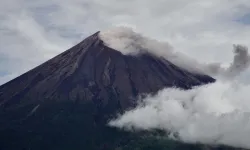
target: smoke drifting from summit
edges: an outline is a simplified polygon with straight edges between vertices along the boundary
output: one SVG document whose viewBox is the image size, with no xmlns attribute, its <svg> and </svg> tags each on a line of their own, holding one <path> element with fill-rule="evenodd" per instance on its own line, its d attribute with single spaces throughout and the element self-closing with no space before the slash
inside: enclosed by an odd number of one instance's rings
<svg viewBox="0 0 250 150">
<path fill-rule="evenodd" d="M 234 45 L 234 59 L 232 63 L 228 69 L 226 71 L 225 75 L 226 75 L 233 77 L 237 75 L 241 72 L 245 70 L 247 67 L 248 69 L 250 57 L 248 52 L 248 48 L 244 46 L 240 45 Z"/>
<path fill-rule="evenodd" d="M 234 45 L 233 50 L 234 56 L 232 62 L 226 67 L 222 67 L 221 63 L 201 63 L 191 58 L 176 50 L 167 43 L 147 38 L 127 28 L 118 28 L 104 32 L 101 32 L 99 36 L 104 42 L 108 46 L 121 52 L 125 55 L 138 55 L 142 53 L 150 53 L 159 57 L 163 57 L 178 66 L 191 72 L 211 75 L 218 80 L 214 83 L 208 84 L 185 91 L 180 89 L 172 88 L 167 88 L 160 91 L 155 95 L 149 95 L 144 99 L 140 100 L 136 108 L 128 111 L 108 123 L 111 126 L 127 130 L 146 130 L 159 129 L 164 130 L 168 133 L 171 132 L 167 136 L 174 139 L 189 143 L 199 143 L 215 145 L 226 145 L 235 147 L 250 148 L 250 142 L 249 138 L 250 128 L 250 103 L 249 99 L 250 95 L 250 85 L 241 84 L 235 77 L 245 71 L 249 66 L 249 62 L 250 58 L 247 47 L 240 45 Z"/>
<path fill-rule="evenodd" d="M 247 47 L 240 45 L 235 45 L 233 50 L 234 54 L 234 58 L 232 62 L 227 69 L 222 67 L 220 63 L 214 62 L 216 63 L 203 63 L 196 60 L 173 48 L 169 43 L 165 42 L 157 41 L 158 40 L 148 38 L 138 33 L 134 32 L 131 28 L 125 27 L 116 27 L 106 31 L 100 32 L 99 36 L 104 42 L 107 46 L 119 51 L 125 55 L 137 55 L 143 53 L 150 53 L 156 56 L 165 58 L 174 64 L 182 68 L 191 72 L 210 75 L 214 77 L 220 78 L 220 76 L 227 77 L 231 78 L 237 75 L 249 66 L 250 58 Z"/>
</svg>

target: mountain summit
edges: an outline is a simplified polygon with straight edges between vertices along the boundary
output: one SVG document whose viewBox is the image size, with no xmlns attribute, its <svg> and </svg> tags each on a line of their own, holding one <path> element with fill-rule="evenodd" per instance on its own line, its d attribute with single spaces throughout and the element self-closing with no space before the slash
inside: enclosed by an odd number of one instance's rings
<svg viewBox="0 0 250 150">
<path fill-rule="evenodd" d="M 104 131 L 105 125 L 108 120 L 117 113 L 125 110 L 135 105 L 137 97 L 141 94 L 154 93 L 165 87 L 177 87 L 185 89 L 189 89 L 193 86 L 214 82 L 214 79 L 206 75 L 198 73 L 194 73 L 179 67 L 163 57 L 160 57 L 142 49 L 143 52 L 135 55 L 127 55 L 108 46 L 100 37 L 100 32 L 97 32 L 70 49 L 0 87 L 0 149 L 61 149 L 65 148 L 82 149 L 88 147 L 90 149 L 106 149 L 103 143 L 111 133 Z"/>
<path fill-rule="evenodd" d="M 124 109 L 128 107 L 134 98 L 139 94 L 156 92 L 165 87 L 173 87 L 173 86 L 187 89 L 193 86 L 215 81 L 211 77 L 204 75 L 189 72 L 180 68 L 163 58 L 160 58 L 149 53 L 144 53 L 136 55 L 125 55 L 114 49 L 107 47 L 99 37 L 97 32 L 63 53 L 15 79 L 0 87 L 0 107 L 5 108 L 21 105 L 25 105 L 27 103 L 41 103 L 45 101 L 77 101 L 79 102 L 96 101 L 102 105 L 105 105 L 116 100 L 116 106 Z"/>
</svg>

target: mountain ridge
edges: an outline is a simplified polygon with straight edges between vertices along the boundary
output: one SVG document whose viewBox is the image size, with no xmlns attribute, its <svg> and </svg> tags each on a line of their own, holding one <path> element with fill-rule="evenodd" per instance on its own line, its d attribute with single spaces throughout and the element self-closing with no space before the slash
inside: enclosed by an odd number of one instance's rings
<svg viewBox="0 0 250 150">
<path fill-rule="evenodd" d="M 137 56 L 128 56 L 124 55 L 120 52 L 105 46 L 101 40 L 98 37 L 99 32 L 97 32 L 75 46 L 44 63 L 21 76 L 1 86 L 0 87 L 0 106 L 7 105 L 12 102 L 6 100 L 9 94 L 9 99 L 20 99 L 27 93 L 33 94 L 33 98 L 38 98 L 35 96 L 40 94 L 42 98 L 57 99 L 64 99 L 55 96 L 55 90 L 60 90 L 66 93 L 69 92 L 67 81 L 72 83 L 73 79 L 69 79 L 74 73 L 81 74 L 78 78 L 83 82 L 85 88 L 87 88 L 99 84 L 96 86 L 108 86 L 109 83 L 112 77 L 110 70 L 117 69 L 117 73 L 121 77 L 115 81 L 118 82 L 122 82 L 122 80 L 127 80 L 131 85 L 132 92 L 127 91 L 130 96 L 136 96 L 140 93 L 146 93 L 155 92 L 164 87 L 171 86 L 175 86 L 187 89 L 194 85 L 199 85 L 201 79 L 209 78 L 208 76 L 189 73 L 180 69 L 173 64 L 162 58 L 161 59 L 149 54 L 144 54 Z M 134 82 L 139 86 L 144 82 L 137 77 L 138 73 L 142 79 L 145 74 L 137 70 L 147 68 L 153 78 L 159 78 L 152 83 L 147 85 L 148 89 L 142 86 L 137 89 L 133 87 Z M 122 83 L 118 83 L 121 89 L 128 83 L 126 82 Z M 173 82 L 166 78 L 168 74 L 173 78 Z M 177 78 L 173 77 L 173 73 L 180 74 Z M 150 78 L 144 77 L 147 78 L 145 84 L 150 82 Z M 131 78 L 131 69 L 135 72 L 132 76 L 133 80 Z M 152 66 L 146 66 L 147 62 L 148 60 Z M 135 64 L 140 64 L 137 68 L 133 68 Z M 84 66 L 81 72 L 78 71 L 81 66 Z M 122 68 L 121 73 L 119 73 L 119 68 Z M 128 77 L 122 76 L 123 72 Z M 6 90 L 12 86 L 12 90 Z M 214 81 L 211 77 L 210 82 Z M 74 81 L 76 85 L 78 81 Z M 14 93 L 14 89 L 16 89 L 16 93 Z M 91 95 L 87 93 L 87 97 Z M 126 88 L 121 91 L 126 91 Z M 155 72 L 151 73 L 153 69 Z M 18 92 L 19 89 L 22 92 Z M 85 92 L 89 92 L 87 89 Z M 83 77 L 86 79 L 81 79 Z M 26 97 L 26 99 L 30 97 Z M 175 82 L 177 83 L 170 83 Z"/>
<path fill-rule="evenodd" d="M 136 105 L 138 96 L 145 94 L 152 94 L 166 87 L 173 87 L 185 89 L 189 89 L 195 86 L 215 82 L 215 79 L 206 75 L 192 73 L 182 69 L 167 60 L 148 53 L 144 53 L 137 55 L 124 55 L 121 52 L 106 46 L 98 36 L 98 31 L 78 44 L 44 63 L 9 82 L 0 87 L 0 150 L 33 149 L 66 149 L 86 149 L 107 150 L 114 149 L 121 146 L 125 146 L 140 136 L 116 130 L 107 126 L 107 122 L 118 113 L 127 110 Z M 182 145 L 176 147 L 182 147 Z"/>
</svg>

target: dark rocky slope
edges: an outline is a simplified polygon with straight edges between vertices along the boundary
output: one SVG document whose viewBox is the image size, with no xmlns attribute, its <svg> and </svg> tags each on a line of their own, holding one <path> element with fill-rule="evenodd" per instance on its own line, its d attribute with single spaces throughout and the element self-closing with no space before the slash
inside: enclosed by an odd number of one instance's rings
<svg viewBox="0 0 250 150">
<path fill-rule="evenodd" d="M 179 68 L 165 59 L 156 57 L 150 54 L 146 53 L 135 56 L 126 56 L 121 53 L 106 46 L 103 43 L 98 37 L 98 32 L 97 32 L 70 49 L 43 64 L 0 87 L 0 150 L 19 149 L 79 149 L 112 149 L 128 144 L 131 139 L 138 139 L 137 135 L 134 135 L 109 128 L 105 125 L 108 120 L 117 113 L 134 106 L 137 95 L 145 93 L 153 93 L 165 87 L 178 87 L 186 89 L 196 85 L 204 84 L 216 81 L 208 76 L 191 73 Z"/>
<path fill-rule="evenodd" d="M 140 93 L 148 93 L 155 92 L 164 87 L 172 87 L 174 86 L 186 89 L 192 86 L 215 81 L 210 77 L 203 75 L 192 74 L 177 67 L 168 61 L 163 59 L 158 58 L 149 54 L 143 54 L 139 56 L 126 56 L 117 51 L 107 47 L 103 43 L 98 37 L 98 33 L 96 33 L 70 49 L 32 70 L 0 87 L 0 105 L 4 110 L 15 106 L 28 104 L 29 103 L 42 103 L 46 101 L 71 101 L 80 102 L 95 101 L 100 105 L 104 106 L 110 103 L 116 103 L 117 107 L 124 109 L 130 106 L 136 96 Z"/>
</svg>

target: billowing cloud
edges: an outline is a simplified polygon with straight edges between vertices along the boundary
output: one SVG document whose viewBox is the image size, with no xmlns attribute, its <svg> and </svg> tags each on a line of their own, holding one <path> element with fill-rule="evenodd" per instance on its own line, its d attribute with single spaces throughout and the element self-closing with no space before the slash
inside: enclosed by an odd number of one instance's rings
<svg viewBox="0 0 250 150">
<path fill-rule="evenodd" d="M 128 130 L 147 130 L 158 129 L 165 130 L 168 134 L 169 137 L 178 140 L 189 143 L 199 143 L 215 145 L 226 145 L 235 147 L 250 148 L 249 131 L 250 133 L 250 100 L 249 102 L 250 93 L 249 95 L 250 85 L 243 85 L 235 81 L 233 82 L 228 82 L 216 81 L 218 82 L 185 91 L 180 89 L 176 89 L 168 88 L 158 92 L 156 95 L 150 95 L 141 101 L 135 109 L 126 112 L 108 124 L 112 126 Z"/>
<path fill-rule="evenodd" d="M 128 130 L 147 130 L 158 129 L 165 130 L 169 138 L 189 143 L 199 143 L 215 145 L 227 145 L 237 147 L 250 148 L 250 142 L 248 133 L 250 132 L 250 104 L 249 99 L 250 95 L 248 91 L 250 90 L 250 85 L 241 83 L 236 79 L 249 68 L 250 58 L 247 47 L 240 45 L 234 45 L 233 50 L 234 56 L 231 62 L 226 67 L 222 67 L 219 63 L 203 63 L 191 58 L 184 54 L 177 51 L 166 42 L 161 42 L 156 40 L 150 39 L 127 28 L 117 28 L 100 33 L 100 37 L 106 45 L 120 51 L 126 55 L 139 55 L 137 54 L 148 52 L 159 57 L 163 57 L 178 66 L 191 72 L 208 74 L 217 78 L 217 82 L 185 91 L 180 89 L 171 88 L 167 88 L 159 92 L 155 95 L 149 95 L 144 99 L 140 100 L 137 107 L 122 114 L 117 118 L 109 122 L 108 125 Z"/>
</svg>

